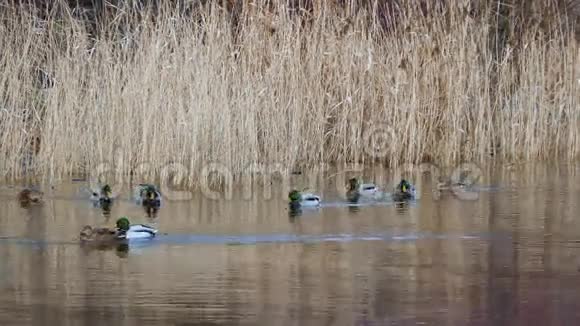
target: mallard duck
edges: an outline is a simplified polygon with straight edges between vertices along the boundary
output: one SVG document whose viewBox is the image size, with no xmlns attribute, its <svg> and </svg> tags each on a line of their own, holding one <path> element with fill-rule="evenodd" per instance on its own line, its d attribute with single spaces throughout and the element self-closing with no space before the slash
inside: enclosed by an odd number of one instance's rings
<svg viewBox="0 0 580 326">
<path fill-rule="evenodd" d="M 289 204 L 293 207 L 316 207 L 320 205 L 320 197 L 316 195 L 309 193 L 303 193 L 297 190 L 292 190 L 289 194 Z"/>
<path fill-rule="evenodd" d="M 134 193 L 134 197 L 137 202 L 138 203 L 144 206 L 157 207 L 161 206 L 162 197 L 160 193 L 154 185 L 150 184 L 140 184 L 135 187 Z"/>
<path fill-rule="evenodd" d="M 106 243 L 111 242 L 115 242 L 122 239 L 118 238 L 117 230 L 113 229 L 105 228 L 94 228 L 86 224 L 81 230 L 80 235 L 80 240 L 83 242 L 101 242 Z"/>
<path fill-rule="evenodd" d="M 122 217 L 116 221 L 116 225 L 119 236 L 125 239 L 137 239 L 150 238 L 155 237 L 158 231 L 154 228 L 150 226 L 142 224 L 130 224 L 128 217 Z"/>
<path fill-rule="evenodd" d="M 414 186 L 406 180 L 402 179 L 397 185 L 394 192 L 393 193 L 393 199 L 396 201 L 402 201 L 406 200 L 415 199 L 416 197 L 416 191 Z"/>
<path fill-rule="evenodd" d="M 17 198 L 22 206 L 27 206 L 31 204 L 36 204 L 42 202 L 42 198 L 43 194 L 41 191 L 25 188 L 27 189 L 24 189 L 18 193 Z"/>
<path fill-rule="evenodd" d="M 120 257 L 125 257 L 129 249 L 128 242 L 125 240 L 117 237 L 117 232 L 115 229 L 103 228 L 94 228 L 87 225 L 82 228 L 80 234 L 80 243 L 83 249 L 96 250 L 115 250 Z"/>
<path fill-rule="evenodd" d="M 362 197 L 375 198 L 379 193 L 379 189 L 375 184 L 371 183 L 361 183 L 359 179 L 355 178 L 351 178 L 348 182 L 346 195 L 348 200 L 354 202 L 358 201 Z"/>
<path fill-rule="evenodd" d="M 103 185 L 98 191 L 93 191 L 90 198 L 93 202 L 101 204 L 111 204 L 113 200 L 112 192 L 111 187 L 107 184 Z"/>
<path fill-rule="evenodd" d="M 92 242 L 111 243 L 125 240 L 153 238 L 156 234 L 157 230 L 149 226 L 141 224 L 135 224 L 131 225 L 129 219 L 126 217 L 121 217 L 116 222 L 116 229 L 104 228 L 94 228 L 88 225 L 84 226 L 81 230 L 80 235 L 80 240 L 83 242 Z"/>
</svg>

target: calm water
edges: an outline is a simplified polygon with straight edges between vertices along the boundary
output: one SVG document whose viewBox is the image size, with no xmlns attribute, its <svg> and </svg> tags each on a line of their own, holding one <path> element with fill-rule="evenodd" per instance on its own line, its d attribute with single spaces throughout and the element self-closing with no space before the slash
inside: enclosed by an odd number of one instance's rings
<svg viewBox="0 0 580 326">
<path fill-rule="evenodd" d="M 330 203 L 327 207 L 302 212 L 301 216 L 291 217 L 279 195 L 272 200 L 242 200 L 214 201 L 199 195 L 186 202 L 166 202 L 155 218 L 147 217 L 143 210 L 125 198 L 114 204 L 109 218 L 83 198 L 80 191 L 87 183 L 73 181 L 47 191 L 45 204 L 24 210 L 14 199 L 16 188 L 3 185 L 0 194 L 0 325 L 212 325 L 216 324 L 321 325 L 578 325 L 580 321 L 580 204 L 580 167 L 568 165 L 496 169 L 483 178 L 482 183 L 491 186 L 483 189 L 475 200 L 462 200 L 450 193 L 432 194 L 428 176 L 417 181 L 423 198 L 404 207 L 387 203 L 373 206 L 349 207 L 342 205 L 336 191 L 324 190 L 323 195 Z M 163 233 L 155 240 L 131 244 L 128 248 L 93 250 L 78 246 L 77 233 L 83 225 L 112 225 L 119 215 L 129 215 L 133 222 L 153 224 Z"/>
</svg>

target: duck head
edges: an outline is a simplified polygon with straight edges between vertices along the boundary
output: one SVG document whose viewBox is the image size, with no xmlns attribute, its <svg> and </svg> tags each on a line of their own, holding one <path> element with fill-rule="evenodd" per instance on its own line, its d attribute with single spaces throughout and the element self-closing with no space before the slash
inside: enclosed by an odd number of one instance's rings
<svg viewBox="0 0 580 326">
<path fill-rule="evenodd" d="M 399 190 L 403 193 L 408 193 L 411 191 L 412 187 L 410 183 L 406 180 L 404 179 L 403 178 L 399 184 Z"/>
<path fill-rule="evenodd" d="M 296 203 L 300 201 L 302 197 L 300 191 L 296 190 L 293 190 L 289 192 L 289 196 L 288 196 L 291 203 Z"/>
<path fill-rule="evenodd" d="M 106 198 L 110 198 L 112 194 L 111 187 L 107 184 L 102 187 L 101 192 L 102 196 Z"/>
<path fill-rule="evenodd" d="M 356 178 L 350 178 L 348 182 L 347 188 L 349 191 L 353 191 L 358 190 L 358 189 L 360 186 L 360 181 Z"/>
<path fill-rule="evenodd" d="M 158 196 L 157 192 L 154 186 L 150 185 L 141 185 L 143 186 L 140 191 L 140 195 L 142 199 L 151 200 L 156 199 Z"/>
<path fill-rule="evenodd" d="M 116 222 L 116 226 L 118 230 L 123 231 L 125 232 L 129 230 L 130 226 L 130 222 L 128 218 L 126 217 L 120 217 Z"/>
<path fill-rule="evenodd" d="M 145 198 L 149 200 L 154 200 L 156 198 L 156 194 L 154 189 L 150 188 L 147 188 L 145 191 Z"/>
</svg>

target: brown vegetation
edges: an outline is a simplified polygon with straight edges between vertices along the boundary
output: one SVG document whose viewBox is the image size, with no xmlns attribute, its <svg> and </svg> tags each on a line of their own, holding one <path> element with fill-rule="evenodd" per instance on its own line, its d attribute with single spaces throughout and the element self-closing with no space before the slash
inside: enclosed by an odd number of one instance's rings
<svg viewBox="0 0 580 326">
<path fill-rule="evenodd" d="M 220 163 L 239 174 L 251 163 L 264 162 L 306 167 L 323 162 L 334 163 L 358 162 L 396 166 L 404 163 L 428 161 L 445 164 L 469 161 L 482 163 L 491 160 L 577 159 L 580 147 L 579 116 L 580 54 L 575 37 L 574 3 L 530 2 L 481 2 L 476 6 L 468 1 L 333 1 L 223 1 L 181 2 L 148 10 L 128 1 L 99 12 L 69 8 L 61 1 L 51 9 L 37 10 L 13 4 L 4 6 L 0 26 L 0 174 L 15 179 L 32 170 L 23 167 L 24 158 L 34 156 L 33 172 L 39 175 L 53 177 L 89 171 L 103 161 L 114 162 L 123 175 L 127 175 L 139 164 L 148 162 L 156 173 L 165 163 L 178 163 L 188 167 L 187 184 L 195 185 L 201 167 L 210 162 Z M 378 151 L 370 148 L 375 131 L 383 141 Z"/>
</svg>

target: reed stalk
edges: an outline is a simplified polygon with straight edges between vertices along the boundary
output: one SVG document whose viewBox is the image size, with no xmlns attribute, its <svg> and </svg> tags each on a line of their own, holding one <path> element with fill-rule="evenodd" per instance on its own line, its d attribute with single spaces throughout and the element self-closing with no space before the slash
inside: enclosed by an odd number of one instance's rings
<svg viewBox="0 0 580 326">
<path fill-rule="evenodd" d="M 566 27 L 564 15 L 556 17 L 553 25 L 538 24 L 516 31 L 501 33 L 502 43 L 490 41 L 498 38 L 497 11 L 492 6 L 470 7 L 469 1 L 452 1 L 426 8 L 413 1 L 400 1 L 397 13 L 379 1 L 357 2 L 319 1 L 301 11 L 280 0 L 245 3 L 229 9 L 220 1 L 207 1 L 187 9 L 169 4 L 149 10 L 118 5 L 101 25 L 65 6 L 52 12 L 40 12 L 14 4 L 4 8 L 0 29 L 0 178 L 17 179 L 29 174 L 51 178 L 88 173 L 104 162 L 115 164 L 118 174 L 127 175 L 146 165 L 152 177 L 169 163 L 187 167 L 186 185 L 195 186 L 205 165 L 216 162 L 238 177 L 253 163 L 281 163 L 289 169 L 314 166 L 320 163 L 341 164 L 349 163 L 378 164 L 395 167 L 405 163 L 431 162 L 446 165 L 469 162 L 553 160 L 577 160 L 580 149 L 579 115 L 580 51 L 572 28 Z"/>
</svg>

